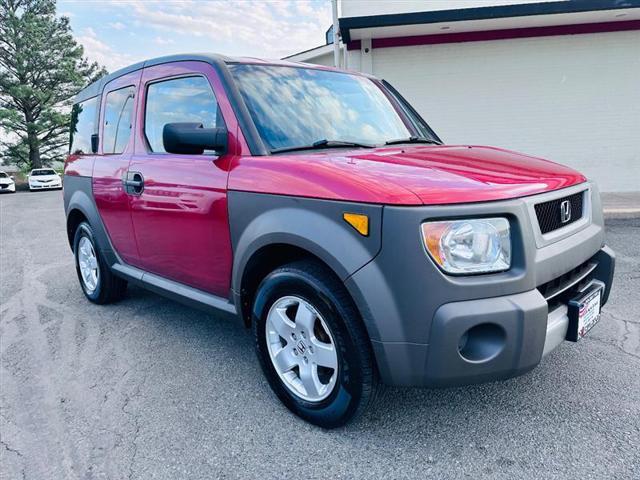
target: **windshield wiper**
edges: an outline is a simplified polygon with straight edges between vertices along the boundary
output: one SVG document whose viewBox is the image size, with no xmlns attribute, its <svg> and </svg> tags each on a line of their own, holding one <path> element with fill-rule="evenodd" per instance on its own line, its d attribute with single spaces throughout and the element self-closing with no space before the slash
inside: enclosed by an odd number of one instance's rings
<svg viewBox="0 0 640 480">
<path fill-rule="evenodd" d="M 369 148 L 375 148 L 376 145 L 355 142 L 334 140 L 323 139 L 315 142 L 309 145 L 286 147 L 271 150 L 271 153 L 279 153 L 300 150 L 312 150 L 330 148 L 352 147 Z"/>
<path fill-rule="evenodd" d="M 441 142 L 431 139 L 423 137 L 412 136 L 407 138 L 401 139 L 390 140 L 384 143 L 387 145 L 391 145 L 407 143 L 417 143 L 434 144 L 441 145 Z"/>
</svg>

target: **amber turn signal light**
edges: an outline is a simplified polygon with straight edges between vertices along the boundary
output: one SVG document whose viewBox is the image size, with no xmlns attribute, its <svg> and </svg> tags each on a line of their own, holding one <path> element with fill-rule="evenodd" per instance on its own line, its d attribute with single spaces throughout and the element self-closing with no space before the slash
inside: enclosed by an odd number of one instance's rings
<svg viewBox="0 0 640 480">
<path fill-rule="evenodd" d="M 357 231 L 364 236 L 369 236 L 369 221 L 368 216 L 363 214 L 349 213 L 343 213 L 343 219 L 353 227 Z"/>
<path fill-rule="evenodd" d="M 433 224 L 425 223 L 422 226 L 422 230 L 425 247 L 433 259 L 438 265 L 443 266 L 445 260 L 440 245 L 441 238 L 443 237 L 449 227 L 447 223 L 443 222 L 439 223 L 431 223 Z"/>
</svg>

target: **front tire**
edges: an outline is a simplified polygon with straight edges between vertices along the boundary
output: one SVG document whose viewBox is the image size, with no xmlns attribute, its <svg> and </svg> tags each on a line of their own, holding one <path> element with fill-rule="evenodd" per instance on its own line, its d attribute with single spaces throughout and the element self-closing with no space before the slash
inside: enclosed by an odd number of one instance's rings
<svg viewBox="0 0 640 480">
<path fill-rule="evenodd" d="M 324 428 L 335 428 L 345 424 L 363 412 L 373 398 L 377 383 L 376 373 L 368 337 L 355 306 L 343 285 L 328 268 L 318 262 L 303 260 L 279 268 L 268 275 L 261 283 L 256 294 L 253 309 L 253 323 L 257 354 L 262 368 L 274 392 L 291 411 L 309 422 Z"/>
<path fill-rule="evenodd" d="M 104 260 L 98 249 L 93 230 L 88 222 L 82 222 L 76 230 L 74 238 L 74 252 L 77 275 L 84 294 L 91 302 L 98 304 L 104 304 L 116 301 L 123 297 L 127 286 L 127 282 L 113 274 Z"/>
</svg>

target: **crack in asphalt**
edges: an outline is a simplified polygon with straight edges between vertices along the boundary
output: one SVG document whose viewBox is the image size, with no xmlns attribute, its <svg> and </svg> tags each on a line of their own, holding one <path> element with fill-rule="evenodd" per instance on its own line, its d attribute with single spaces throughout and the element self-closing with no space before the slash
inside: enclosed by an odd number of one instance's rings
<svg viewBox="0 0 640 480">
<path fill-rule="evenodd" d="M 611 346 L 613 347 L 620 352 L 624 354 L 632 357 L 636 359 L 640 360 L 640 355 L 630 352 L 629 352 L 623 348 L 618 344 L 615 342 L 605 340 L 601 338 L 595 336 L 591 336 L 589 339 L 605 345 Z"/>
<path fill-rule="evenodd" d="M 618 321 L 622 322 L 626 324 L 628 323 L 635 324 L 640 324 L 640 320 L 638 321 L 634 321 L 630 319 L 627 319 L 620 317 L 620 315 L 614 311 L 607 311 L 605 316 L 609 316 Z"/>
<path fill-rule="evenodd" d="M 637 337 L 634 332 L 631 331 L 631 322 L 624 322 L 625 332 L 626 332 L 623 337 L 621 344 L 621 348 L 623 348 L 627 342 L 631 343 L 633 337 Z M 640 342 L 638 342 L 639 346 L 635 353 L 631 354 L 640 359 Z M 638 341 L 638 338 L 634 338 L 634 340 Z"/>
<path fill-rule="evenodd" d="M 1 440 L 0 441 L 0 445 L 8 452 L 16 454 L 19 458 L 21 462 L 23 465 L 20 470 L 21 472 L 21 476 L 23 480 L 26 480 L 26 473 L 25 458 L 23 454 L 17 449 L 10 447 L 5 441 Z M 0 473 L 2 473 L 2 469 L 0 469 Z"/>
<path fill-rule="evenodd" d="M 124 414 L 133 419 L 134 431 L 131 441 L 132 447 L 132 453 L 128 468 L 128 473 L 127 478 L 130 480 L 133 478 L 134 469 L 138 451 L 138 445 L 137 441 L 141 430 L 140 419 L 141 415 L 139 411 L 134 412 L 130 412 L 127 408 L 132 400 L 141 397 L 141 391 L 147 380 L 149 374 L 149 370 L 145 370 L 141 381 L 136 386 L 132 395 L 126 394 L 121 409 Z M 127 371 L 123 377 L 126 375 Z"/>
<path fill-rule="evenodd" d="M 1 440 L 0 439 L 0 443 L 5 449 L 6 450 L 10 452 L 15 453 L 20 457 L 23 457 L 23 454 L 18 450 L 10 447 L 5 441 Z"/>
</svg>

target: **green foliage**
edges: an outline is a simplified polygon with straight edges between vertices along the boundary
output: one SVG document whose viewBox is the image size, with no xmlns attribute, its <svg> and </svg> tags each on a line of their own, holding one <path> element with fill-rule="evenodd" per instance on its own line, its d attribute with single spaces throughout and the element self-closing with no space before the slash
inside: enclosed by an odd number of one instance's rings
<svg viewBox="0 0 640 480">
<path fill-rule="evenodd" d="M 0 0 L 0 128 L 4 134 L 0 133 L 0 151 L 5 159 L 24 168 L 38 168 L 62 157 L 64 150 L 68 143 L 72 99 L 83 87 L 107 72 L 96 63 L 89 63 L 84 57 L 83 48 L 73 38 L 68 18 L 57 18 L 55 0 Z"/>
</svg>

